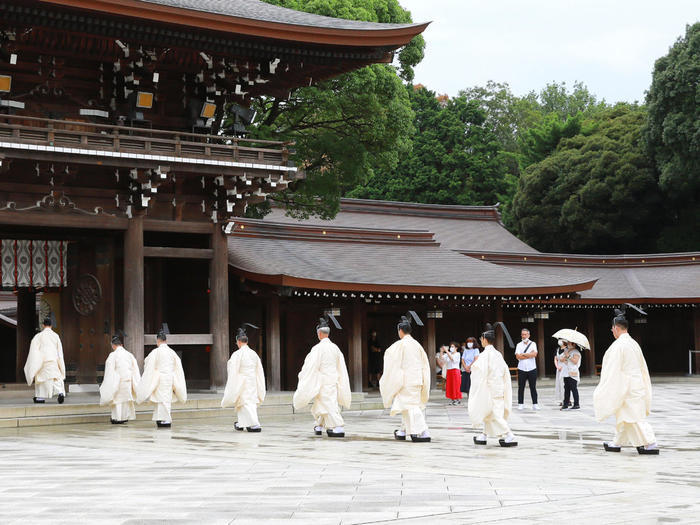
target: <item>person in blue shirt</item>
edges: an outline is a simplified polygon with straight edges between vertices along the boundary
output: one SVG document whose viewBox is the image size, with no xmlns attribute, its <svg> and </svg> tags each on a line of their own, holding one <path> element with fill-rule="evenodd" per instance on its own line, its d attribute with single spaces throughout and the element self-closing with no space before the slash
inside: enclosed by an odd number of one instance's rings
<svg viewBox="0 0 700 525">
<path fill-rule="evenodd" d="M 469 337 L 462 348 L 462 357 L 461 364 L 462 368 L 461 379 L 461 391 L 468 395 L 471 384 L 471 366 L 475 362 L 479 355 L 479 344 L 475 337 Z"/>
</svg>

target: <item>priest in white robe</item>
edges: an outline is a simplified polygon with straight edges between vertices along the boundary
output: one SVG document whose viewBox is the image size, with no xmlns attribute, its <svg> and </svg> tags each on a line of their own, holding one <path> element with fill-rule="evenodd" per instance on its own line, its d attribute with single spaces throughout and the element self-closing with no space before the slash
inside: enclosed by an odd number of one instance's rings
<svg viewBox="0 0 700 525">
<path fill-rule="evenodd" d="M 628 333 L 628 323 L 624 311 L 616 309 L 616 316 L 613 320 L 612 332 L 615 340 L 606 351 L 603 359 L 599 384 L 594 391 L 593 400 L 596 419 L 601 422 L 611 416 L 616 416 L 616 431 L 613 441 L 604 443 L 604 449 L 609 452 L 620 452 L 622 446 L 635 446 L 639 454 L 658 454 L 659 450 L 654 432 L 651 426 L 646 420 L 650 413 L 652 394 L 651 383 L 647 365 L 640 346 Z"/>
<path fill-rule="evenodd" d="M 487 438 L 498 438 L 501 447 L 512 447 L 517 446 L 517 442 L 507 422 L 511 411 L 512 401 L 512 386 L 510 372 L 502 354 L 493 346 L 495 342 L 495 331 L 491 324 L 486 324 L 486 330 L 481 337 L 481 343 L 484 348 L 478 359 L 472 366 L 472 374 L 468 405 L 469 416 L 472 424 L 475 428 L 481 428 L 483 432 L 473 438 L 475 445 L 487 445 Z M 513 343 L 503 323 L 499 322 L 495 325 L 501 325 L 512 349 Z"/>
<path fill-rule="evenodd" d="M 407 316 L 402 316 L 397 328 L 399 339 L 385 351 L 383 373 L 380 382 L 380 391 L 385 408 L 390 408 L 391 416 L 401 414 L 401 427 L 393 432 L 395 439 L 405 441 L 408 434 L 413 442 L 430 442 L 431 438 L 424 414 L 425 407 L 429 399 L 431 367 L 424 349 L 412 336 L 411 317 L 420 326 L 424 325 L 413 311 L 409 311 Z"/>
<path fill-rule="evenodd" d="M 248 338 L 244 326 L 238 330 L 236 337 L 237 350 L 231 356 L 227 365 L 228 378 L 223 398 L 221 404 L 221 408 L 235 407 L 237 411 L 237 420 L 234 424 L 235 430 L 241 431 L 245 429 L 249 432 L 262 432 L 257 412 L 257 408 L 264 400 L 266 392 L 265 379 L 262 363 L 257 353 L 248 346 Z M 258 328 L 253 325 L 246 323 L 249 327 Z"/>
<path fill-rule="evenodd" d="M 295 410 L 301 410 L 312 401 L 311 412 L 315 420 L 314 433 L 321 436 L 325 428 L 329 437 L 345 437 L 344 421 L 340 413 L 340 406 L 349 408 L 351 404 L 351 393 L 349 379 L 344 356 L 338 347 L 329 339 L 330 329 L 327 319 L 321 318 L 316 328 L 319 343 L 314 346 L 306 357 L 301 371 L 298 376 L 298 385 L 293 398 L 293 403 Z M 330 316 L 336 327 L 341 328 L 334 317 Z"/>
<path fill-rule="evenodd" d="M 161 428 L 169 428 L 172 422 L 171 413 L 171 407 L 174 394 L 177 401 L 184 403 L 187 399 L 187 392 L 185 379 L 181 361 L 179 357 L 166 343 L 167 336 L 162 330 L 156 337 L 157 347 L 149 353 L 144 362 L 144 372 L 137 390 L 137 403 L 142 403 L 148 400 L 156 404 L 152 420 Z"/>
<path fill-rule="evenodd" d="M 111 424 L 122 424 L 135 419 L 135 403 L 137 388 L 140 381 L 140 374 L 138 364 L 134 355 L 126 350 L 123 346 L 123 334 L 117 334 L 112 337 L 111 343 L 112 351 L 107 358 L 105 365 L 104 378 L 99 390 L 100 394 L 100 404 L 111 406 Z"/>
<path fill-rule="evenodd" d="M 65 375 L 65 366 L 61 341 L 58 335 L 52 329 L 52 319 L 48 317 L 43 320 L 43 329 L 32 338 L 29 353 L 24 367 L 24 371 L 27 383 L 30 387 L 34 382 L 35 390 L 35 395 L 33 399 L 35 403 L 42 403 L 56 395 L 59 405 L 65 401 L 65 389 L 64 385 Z"/>
</svg>

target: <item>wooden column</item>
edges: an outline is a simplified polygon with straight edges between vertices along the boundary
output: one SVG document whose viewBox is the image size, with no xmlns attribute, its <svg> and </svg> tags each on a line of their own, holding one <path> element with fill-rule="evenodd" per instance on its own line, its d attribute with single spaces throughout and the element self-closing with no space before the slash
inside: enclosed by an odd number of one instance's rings
<svg viewBox="0 0 700 525">
<path fill-rule="evenodd" d="M 700 307 L 694 305 L 693 310 L 693 316 L 694 338 L 694 347 L 687 350 L 700 350 Z M 688 373 L 700 374 L 700 353 L 693 353 L 692 358 L 691 365 L 694 364 L 694 369 L 692 366 Z"/>
<path fill-rule="evenodd" d="M 268 302 L 266 314 L 266 340 L 267 346 L 266 351 L 265 370 L 267 386 L 268 390 L 277 391 L 281 390 L 281 341 L 280 318 L 280 307 L 279 296 L 273 295 Z"/>
<path fill-rule="evenodd" d="M 363 392 L 363 362 L 362 358 L 363 348 L 362 319 L 362 304 L 355 302 L 352 309 L 352 326 L 349 341 L 349 363 L 351 382 L 351 388 L 353 392 Z"/>
<path fill-rule="evenodd" d="M 36 309 L 36 292 L 32 289 L 20 289 L 17 293 L 17 320 L 16 353 L 16 382 L 21 383 L 25 382 L 24 368 L 29 351 L 31 340 L 36 333 L 38 325 Z"/>
<path fill-rule="evenodd" d="M 496 336 L 496 343 L 495 347 L 505 356 L 504 340 L 503 332 L 500 328 L 495 328 Z M 499 301 L 496 306 L 496 322 L 503 322 L 503 308 L 501 302 Z M 511 334 L 512 338 L 516 334 Z"/>
<path fill-rule="evenodd" d="M 587 313 L 587 332 L 586 334 L 590 344 L 590 351 L 583 351 L 586 362 L 587 370 L 587 375 L 593 377 L 596 375 L 595 362 L 596 364 L 595 351 L 595 319 L 593 310 L 589 310 Z"/>
<path fill-rule="evenodd" d="M 437 351 L 436 344 L 436 320 L 433 318 L 428 318 L 426 322 L 426 342 L 425 349 L 427 353 L 430 366 L 431 389 L 436 387 L 436 355 Z"/>
<path fill-rule="evenodd" d="M 538 371 L 538 377 L 543 379 L 546 375 L 545 362 L 546 353 L 545 342 L 545 336 L 544 319 L 537 319 L 537 345 L 538 351 L 536 359 L 536 363 Z"/>
<path fill-rule="evenodd" d="M 210 354 L 210 386 L 213 388 L 226 386 L 226 367 L 229 356 L 229 317 L 228 274 L 228 249 L 227 238 L 221 229 L 215 225 L 211 238 L 211 246 L 213 250 L 213 256 L 210 262 L 210 284 L 209 307 L 210 330 L 213 337 L 213 342 Z"/>
<path fill-rule="evenodd" d="M 128 221 L 127 229 L 124 235 L 124 330 L 126 334 L 125 346 L 136 358 L 140 368 L 143 369 L 144 353 L 144 268 L 143 245 L 143 215 L 136 215 Z"/>
</svg>

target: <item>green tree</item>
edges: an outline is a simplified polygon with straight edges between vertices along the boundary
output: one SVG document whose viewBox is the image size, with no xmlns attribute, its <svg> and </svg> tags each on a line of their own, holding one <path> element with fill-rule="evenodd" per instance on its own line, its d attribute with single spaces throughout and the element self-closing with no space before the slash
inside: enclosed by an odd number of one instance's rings
<svg viewBox="0 0 700 525">
<path fill-rule="evenodd" d="M 655 62 L 651 86 L 647 94 L 648 117 L 644 134 L 646 148 L 656 164 L 659 175 L 659 183 L 670 205 L 668 209 L 668 224 L 659 241 L 659 248 L 670 251 L 700 250 L 700 148 L 700 22 L 686 28 L 686 33 L 670 49 L 668 54 Z"/>
<path fill-rule="evenodd" d="M 355 197 L 429 203 L 452 204 L 493 204 L 499 201 L 510 200 L 510 194 L 515 188 L 514 180 L 508 175 L 498 140 L 486 123 L 486 115 L 476 102 L 461 96 L 441 102 L 434 92 L 422 87 L 416 87 L 411 95 L 412 108 L 415 114 L 412 152 L 402 159 L 396 170 L 382 170 L 365 184 L 354 189 L 349 195 Z"/>
<path fill-rule="evenodd" d="M 290 184 L 290 189 L 273 195 L 272 199 L 284 204 L 291 215 L 305 217 L 314 214 L 327 218 L 333 217 L 338 209 L 341 194 L 372 175 L 378 169 L 390 171 L 409 150 L 413 116 L 406 86 L 401 81 L 413 79 L 413 68 L 423 57 L 424 39 L 419 35 L 398 52 L 398 69 L 390 65 L 375 64 L 314 85 L 293 90 L 288 98 L 262 97 L 253 100 L 257 118 L 249 131 L 254 138 L 296 141 L 294 161 L 305 171 L 306 179 Z M 410 23 L 410 13 L 401 8 L 397 0 L 264 0 L 269 3 L 312 13 L 348 19 L 392 23 Z M 269 202 L 250 208 L 249 215 L 263 216 L 269 207 Z"/>
<path fill-rule="evenodd" d="M 634 105 L 620 104 L 598 115 L 598 124 L 593 132 L 562 139 L 554 152 L 543 160 L 528 167 L 520 179 L 519 190 L 513 201 L 513 213 L 521 238 L 536 248 L 545 252 L 602 253 L 636 253 L 653 251 L 660 226 L 658 217 L 663 215 L 663 200 L 657 184 L 652 161 L 646 154 L 641 143 L 641 129 L 647 114 L 644 109 Z"/>
</svg>

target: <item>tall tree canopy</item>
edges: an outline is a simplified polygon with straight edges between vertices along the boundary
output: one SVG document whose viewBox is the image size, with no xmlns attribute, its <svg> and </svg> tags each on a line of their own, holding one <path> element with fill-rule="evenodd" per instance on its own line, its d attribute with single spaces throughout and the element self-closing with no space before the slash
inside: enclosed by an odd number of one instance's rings
<svg viewBox="0 0 700 525">
<path fill-rule="evenodd" d="M 686 33 L 670 49 L 668 54 L 655 62 L 652 83 L 647 95 L 648 117 L 644 135 L 647 149 L 655 161 L 659 174 L 659 183 L 671 206 L 668 211 L 669 223 L 662 237 L 660 248 L 672 251 L 700 249 L 700 145 L 700 22 L 686 28 Z"/>
<path fill-rule="evenodd" d="M 419 35 L 398 52 L 398 68 L 382 64 L 372 65 L 311 86 L 293 90 L 288 99 L 261 97 L 252 102 L 257 111 L 255 121 L 249 131 L 253 138 L 296 141 L 294 161 L 307 173 L 305 180 L 292 184 L 289 189 L 271 197 L 286 204 L 289 213 L 301 217 L 316 214 L 330 219 L 337 212 L 341 193 L 374 173 L 376 169 L 392 170 L 409 150 L 413 116 L 406 86 L 401 81 L 413 79 L 413 68 L 423 57 L 424 39 Z M 312 13 L 349 19 L 391 23 L 411 23 L 410 13 L 401 8 L 397 0 L 264 0 L 269 3 Z M 250 209 L 252 216 L 264 215 L 269 202 Z"/>
<path fill-rule="evenodd" d="M 379 171 L 365 184 L 354 189 L 349 195 L 355 197 L 446 204 L 492 204 L 510 197 L 506 195 L 515 189 L 514 180 L 508 175 L 497 138 L 486 122 L 486 114 L 475 101 L 469 101 L 464 95 L 449 99 L 437 97 L 435 93 L 423 87 L 415 87 L 410 97 L 415 117 L 411 152 L 401 159 L 396 169 Z"/>
<path fill-rule="evenodd" d="M 659 217 L 663 215 L 663 201 L 657 183 L 652 161 L 646 154 L 641 143 L 641 131 L 646 115 L 644 109 L 637 106 L 621 104 L 597 116 L 598 126 L 584 126 L 588 131 L 562 140 L 553 153 L 540 162 L 529 166 L 521 178 L 519 190 L 513 201 L 513 212 L 522 239 L 538 249 L 545 252 L 634 253 L 654 251 L 659 226 Z"/>
</svg>

